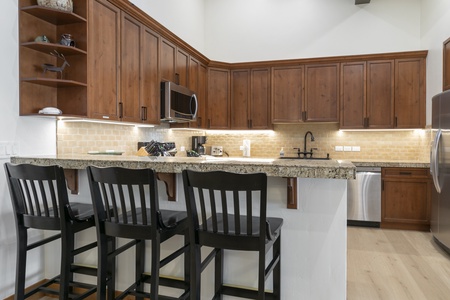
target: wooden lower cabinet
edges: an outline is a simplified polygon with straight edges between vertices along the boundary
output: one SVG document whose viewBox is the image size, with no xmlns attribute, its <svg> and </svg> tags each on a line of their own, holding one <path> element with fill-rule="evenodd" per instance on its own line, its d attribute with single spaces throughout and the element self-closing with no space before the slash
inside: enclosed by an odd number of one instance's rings
<svg viewBox="0 0 450 300">
<path fill-rule="evenodd" d="M 430 227 L 431 197 L 431 177 L 428 168 L 382 168 L 382 189 L 381 228 L 400 229 L 429 231 Z"/>
</svg>

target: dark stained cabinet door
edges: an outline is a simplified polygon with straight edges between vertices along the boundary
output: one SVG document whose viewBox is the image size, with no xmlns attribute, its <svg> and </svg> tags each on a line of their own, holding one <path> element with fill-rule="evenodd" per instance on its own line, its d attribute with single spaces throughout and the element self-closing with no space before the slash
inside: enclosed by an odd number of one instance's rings
<svg viewBox="0 0 450 300">
<path fill-rule="evenodd" d="M 212 129 L 230 129 L 230 71 L 226 69 L 216 68 L 209 68 L 208 77 L 208 96 L 207 107 L 208 117 L 207 128 Z"/>
<path fill-rule="evenodd" d="M 141 70 L 140 55 L 142 47 L 141 44 L 141 34 L 143 27 L 138 21 L 122 12 L 121 57 L 120 79 L 121 89 L 120 87 L 121 94 L 119 101 L 119 109 L 120 117 L 123 121 L 130 122 L 141 122 L 140 107 L 140 102 L 141 92 L 140 85 Z"/>
<path fill-rule="evenodd" d="M 368 61 L 367 64 L 367 121 L 367 128 L 374 129 L 394 128 L 394 60 L 383 60 L 381 61 Z"/>
<path fill-rule="evenodd" d="M 395 128 L 425 128 L 426 123 L 425 82 L 425 59 L 421 58 L 414 58 L 410 59 L 395 59 Z"/>
<path fill-rule="evenodd" d="M 431 181 L 429 173 L 429 169 L 411 168 L 382 168 L 382 210 L 381 228 L 406 229 L 429 231 L 431 207 Z"/>
<path fill-rule="evenodd" d="M 232 71 L 231 76 L 232 87 L 231 90 L 231 129 L 266 129 L 271 128 L 270 109 L 270 69 L 246 69 L 244 70 L 236 70 Z"/>
<path fill-rule="evenodd" d="M 119 72 L 118 63 L 120 59 L 120 10 L 116 7 L 105 0 L 93 0 L 90 7 L 89 28 L 89 41 L 88 45 L 90 54 L 88 58 L 92 76 L 89 77 L 88 86 L 89 99 L 88 104 L 88 116 L 91 118 L 109 120 L 119 120 L 119 98 L 120 93 L 118 84 L 119 78 Z"/>
<path fill-rule="evenodd" d="M 450 89 L 450 38 L 443 42 L 443 91 L 448 90 Z"/>
<path fill-rule="evenodd" d="M 142 77 L 140 88 L 141 94 L 140 113 L 142 122 L 150 124 L 160 124 L 160 87 L 159 66 L 158 62 L 159 54 L 160 36 L 145 26 L 143 32 L 143 38 L 141 52 L 141 79 Z"/>
<path fill-rule="evenodd" d="M 250 126 L 249 118 L 250 102 L 250 70 L 233 70 L 231 73 L 231 123 L 231 129 L 248 129 Z"/>
<path fill-rule="evenodd" d="M 176 59 L 176 46 L 163 38 L 161 40 L 160 64 L 160 73 L 162 81 L 170 81 L 175 82 L 176 80 L 175 75 L 176 71 L 176 67 L 175 63 Z"/>
<path fill-rule="evenodd" d="M 250 104 L 250 129 L 268 129 L 272 128 L 271 122 L 270 111 L 270 69 L 266 68 L 266 69 L 251 69 Z"/>
<path fill-rule="evenodd" d="M 196 127 L 201 128 L 206 128 L 207 124 L 207 100 L 208 78 L 208 68 L 203 64 L 199 64 L 198 71 L 198 81 L 196 93 L 197 93 L 198 105 L 197 119 L 196 123 Z"/>
<path fill-rule="evenodd" d="M 342 63 L 341 66 L 340 89 L 341 93 L 340 100 L 340 129 L 363 129 L 365 124 L 366 114 L 366 62 L 355 62 L 353 63 Z"/>
<path fill-rule="evenodd" d="M 181 49 L 177 48 L 176 63 L 175 82 L 180 85 L 184 86 L 188 86 L 188 82 L 189 60 L 189 55 Z"/>
<path fill-rule="evenodd" d="M 302 121 L 303 97 L 303 76 L 304 70 L 302 66 L 296 66 L 292 67 L 272 67 L 272 102 L 271 107 L 272 119 L 272 123 L 298 123 Z"/>
<path fill-rule="evenodd" d="M 305 70 L 305 92 L 304 121 L 325 122 L 337 122 L 339 119 L 339 64 L 327 64 L 325 65 L 306 65 Z"/>
</svg>

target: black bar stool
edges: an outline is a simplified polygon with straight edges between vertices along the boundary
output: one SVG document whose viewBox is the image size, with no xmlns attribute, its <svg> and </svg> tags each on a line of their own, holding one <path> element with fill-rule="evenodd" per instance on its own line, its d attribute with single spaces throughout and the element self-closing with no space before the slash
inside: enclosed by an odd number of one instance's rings
<svg viewBox="0 0 450 300">
<path fill-rule="evenodd" d="M 77 273 L 97 276 L 96 268 L 82 265 L 74 264 L 75 256 L 96 247 L 96 241 L 75 249 L 75 234 L 88 228 L 95 227 L 92 204 L 69 203 L 63 168 L 56 166 L 37 166 L 28 164 L 16 165 L 5 163 L 5 170 L 13 208 L 17 238 L 16 277 L 15 286 L 15 299 L 24 299 L 38 292 L 57 295 L 62 299 L 83 299 L 96 292 L 96 285 L 88 284 L 74 281 L 73 274 Z M 25 286 L 27 258 L 27 252 L 61 238 L 61 267 L 60 274 L 25 293 Z M 59 232 L 51 236 L 32 243 L 28 242 L 28 229 L 38 229 Z M 59 284 L 59 289 L 55 284 Z"/>
<path fill-rule="evenodd" d="M 99 243 L 99 253 L 98 288 L 97 299 L 105 299 L 106 267 L 110 261 L 114 261 L 119 254 L 135 245 L 136 261 L 134 282 L 120 295 L 115 299 L 122 299 L 127 295 L 133 295 L 139 299 L 148 297 L 153 300 L 164 299 L 189 299 L 189 245 L 187 215 L 185 211 L 160 210 L 158 197 L 156 176 L 154 171 L 150 169 L 128 169 L 115 167 L 105 168 L 100 168 L 89 166 L 87 170 L 94 210 L 97 229 L 97 239 Z M 160 276 L 160 269 L 178 257 L 184 254 L 184 279 L 171 278 Z M 161 260 L 160 244 L 178 234 L 185 236 L 185 241 L 183 246 Z M 107 237 L 122 238 L 130 240 L 124 245 L 109 254 L 104 246 L 104 242 Z M 177 298 L 159 296 L 159 285 L 172 287 L 183 290 L 182 294 Z M 151 240 L 151 275 L 145 272 L 145 240 Z M 144 283 L 150 283 L 150 293 L 144 291 Z"/>
<path fill-rule="evenodd" d="M 220 171 L 208 172 L 200 172 L 185 170 L 182 172 L 189 220 L 191 256 L 191 299 L 200 300 L 201 282 L 201 273 L 210 262 L 215 258 L 215 294 L 213 299 L 221 299 L 222 294 L 245 298 L 258 299 L 281 299 L 280 282 L 280 267 L 281 251 L 280 247 L 283 219 L 267 217 L 267 175 L 262 173 L 252 174 L 237 174 Z M 224 250 L 254 251 L 258 253 L 258 279 L 257 290 L 223 284 Z M 265 292 L 265 281 L 271 273 L 273 277 L 273 292 Z M 214 248 L 202 262 L 201 251 L 202 246 Z M 272 248 L 272 258 L 266 265 L 266 254 Z M 260 213 L 254 215 L 254 210 Z"/>
</svg>

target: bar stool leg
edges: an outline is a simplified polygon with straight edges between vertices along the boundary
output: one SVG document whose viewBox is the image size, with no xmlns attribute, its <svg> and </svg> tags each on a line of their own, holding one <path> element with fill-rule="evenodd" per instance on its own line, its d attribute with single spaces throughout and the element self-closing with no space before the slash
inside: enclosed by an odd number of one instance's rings
<svg viewBox="0 0 450 300">
<path fill-rule="evenodd" d="M 141 292 L 145 291 L 144 290 L 144 283 L 140 281 L 143 273 L 144 273 L 145 261 L 146 261 L 145 254 L 145 241 L 143 240 L 139 240 L 137 244 L 135 246 L 135 256 L 136 260 L 135 269 L 135 280 L 138 284 L 136 291 Z M 141 300 L 144 298 L 140 297 L 136 297 L 136 300 Z M 152 280 L 153 278 L 153 269 L 152 271 Z M 152 260 L 153 258 L 153 253 L 152 255 Z"/>
<path fill-rule="evenodd" d="M 16 255 L 17 253 L 16 262 L 16 270 L 15 293 L 15 298 L 16 300 L 20 299 L 24 299 L 25 287 L 26 268 L 27 250 L 27 229 L 23 227 L 19 227 L 17 231 L 17 248 Z"/>
<path fill-rule="evenodd" d="M 279 260 L 277 265 L 274 269 L 272 274 L 273 278 L 273 295 L 274 299 L 281 299 L 281 232 L 278 238 L 275 242 L 273 246 L 273 256 L 274 258 L 278 256 Z"/>
</svg>

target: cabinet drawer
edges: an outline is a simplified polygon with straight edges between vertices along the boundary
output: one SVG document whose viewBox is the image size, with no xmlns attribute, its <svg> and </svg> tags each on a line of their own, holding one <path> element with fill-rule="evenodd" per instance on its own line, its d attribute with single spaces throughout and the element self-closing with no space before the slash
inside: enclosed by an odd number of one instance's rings
<svg viewBox="0 0 450 300">
<path fill-rule="evenodd" d="M 392 177 L 411 178 L 426 178 L 430 176 L 428 168 L 382 168 L 382 176 L 383 178 L 388 177 Z"/>
</svg>

